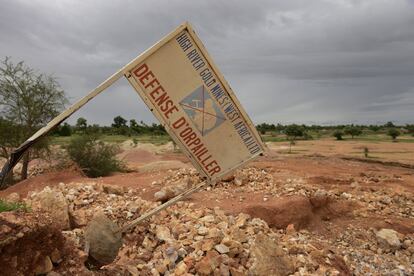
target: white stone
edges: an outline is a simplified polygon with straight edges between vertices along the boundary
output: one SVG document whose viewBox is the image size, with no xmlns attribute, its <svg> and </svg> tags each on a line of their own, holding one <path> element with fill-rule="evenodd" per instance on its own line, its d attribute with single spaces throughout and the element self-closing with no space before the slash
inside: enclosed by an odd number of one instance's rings
<svg viewBox="0 0 414 276">
<path fill-rule="evenodd" d="M 376 236 L 379 244 L 385 248 L 394 249 L 398 249 L 401 247 L 401 243 L 399 239 L 396 231 L 391 229 L 381 229 L 380 231 L 376 232 Z"/>
<path fill-rule="evenodd" d="M 217 244 L 219 245 L 215 245 L 214 248 L 221 254 L 225 254 L 229 252 L 230 251 L 228 247 L 226 245 L 222 244 Z"/>
</svg>

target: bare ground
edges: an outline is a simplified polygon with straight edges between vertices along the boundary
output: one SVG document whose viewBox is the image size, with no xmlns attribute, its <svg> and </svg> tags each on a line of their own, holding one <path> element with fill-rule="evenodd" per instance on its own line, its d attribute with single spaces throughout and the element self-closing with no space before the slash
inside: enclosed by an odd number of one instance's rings
<svg viewBox="0 0 414 276">
<path fill-rule="evenodd" d="M 398 166 L 398 162 L 405 164 L 414 164 L 414 143 L 387 143 L 369 145 L 376 157 L 390 151 L 385 160 L 394 162 L 394 165 L 348 160 L 343 157 L 356 156 L 355 152 L 362 146 L 362 142 L 344 142 L 340 144 L 322 141 L 314 141 L 307 143 L 301 141 L 295 150 L 304 150 L 296 154 L 286 154 L 284 145 L 270 144 L 270 153 L 247 166 L 256 171 L 265 170 L 272 178 L 273 187 L 261 183 L 258 187 L 253 184 L 239 186 L 223 185 L 194 194 L 187 201 L 193 203 L 196 208 L 211 208 L 218 207 L 228 214 L 248 213 L 253 217 L 257 217 L 266 221 L 271 228 L 285 230 L 292 223 L 296 230 L 306 230 L 331 246 L 337 246 L 334 240 L 344 240 L 352 246 L 360 246 L 369 231 L 384 228 L 394 229 L 402 235 L 412 236 L 414 232 L 414 218 L 413 207 L 406 199 L 414 196 L 414 169 Z M 146 200 L 154 201 L 154 194 L 164 185 L 162 180 L 175 172 L 180 167 L 190 167 L 188 162 L 182 154 L 170 152 L 159 154 L 140 149 L 123 152 L 122 156 L 136 172 L 118 174 L 92 180 L 85 177 L 77 170 L 69 170 L 49 173 L 28 179 L 0 192 L 0 197 L 6 197 L 12 193 L 18 193 L 22 197 L 26 197 L 30 191 L 41 190 L 46 186 L 54 187 L 61 183 L 86 183 L 90 182 L 114 185 L 134 189 L 137 195 Z M 331 194 L 328 199 L 315 197 L 311 194 L 320 189 Z M 344 271 L 352 271 L 353 264 L 342 263 L 337 266 L 345 266 Z M 344 238 L 350 232 L 356 236 Z"/>
</svg>

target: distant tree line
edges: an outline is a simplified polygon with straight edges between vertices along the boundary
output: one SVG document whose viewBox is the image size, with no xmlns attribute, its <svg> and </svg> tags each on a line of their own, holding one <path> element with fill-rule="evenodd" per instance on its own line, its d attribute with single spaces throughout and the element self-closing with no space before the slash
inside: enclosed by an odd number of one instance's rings
<svg viewBox="0 0 414 276">
<path fill-rule="evenodd" d="M 152 135 L 157 136 L 162 135 L 166 135 L 167 133 L 163 125 L 154 123 L 149 125 L 142 121 L 138 122 L 134 119 L 127 120 L 121 116 L 116 116 L 113 120 L 112 126 L 101 126 L 97 124 L 88 124 L 86 119 L 82 117 L 78 118 L 75 125 L 70 125 L 67 123 L 62 124 L 53 131 L 52 135 L 57 136 L 70 136 L 73 134 L 92 134 L 115 135 L 123 135 L 127 136 L 142 135 Z"/>
<path fill-rule="evenodd" d="M 297 139 L 308 140 L 313 139 L 313 135 L 319 136 L 328 134 L 334 137 L 338 140 L 342 140 L 345 135 L 351 136 L 352 139 L 365 133 L 383 133 L 390 136 L 394 139 L 404 133 L 410 134 L 414 136 L 414 124 L 396 125 L 391 122 L 381 125 L 358 125 L 354 124 L 344 125 L 345 124 L 324 126 L 320 125 L 290 124 L 276 124 L 262 123 L 255 126 L 261 135 L 272 135 L 285 134 L 288 140 L 299 140 Z M 140 135 L 168 135 L 163 125 L 154 123 L 148 124 L 142 121 L 138 122 L 134 119 L 127 120 L 121 116 L 117 116 L 113 118 L 113 123 L 109 126 L 101 126 L 97 124 L 88 124 L 87 120 L 82 117 L 78 118 L 75 125 L 71 125 L 64 123 L 55 129 L 52 135 L 57 136 L 70 136 L 73 134 L 93 134 L 133 136 Z"/>
<path fill-rule="evenodd" d="M 288 140 L 295 140 L 299 139 L 308 140 L 313 138 L 312 135 L 323 135 L 329 134 L 339 140 L 343 140 L 344 135 L 349 135 L 352 139 L 363 134 L 375 133 L 379 134 L 382 133 L 388 135 L 394 140 L 403 133 L 414 135 L 414 124 L 396 125 L 392 122 L 387 122 L 386 124 L 380 125 L 358 125 L 354 124 L 346 125 L 336 125 L 324 126 L 320 125 L 290 124 L 284 125 L 279 123 L 275 124 L 263 123 L 256 126 L 256 127 L 260 134 L 265 135 L 272 135 L 285 134 Z"/>
</svg>

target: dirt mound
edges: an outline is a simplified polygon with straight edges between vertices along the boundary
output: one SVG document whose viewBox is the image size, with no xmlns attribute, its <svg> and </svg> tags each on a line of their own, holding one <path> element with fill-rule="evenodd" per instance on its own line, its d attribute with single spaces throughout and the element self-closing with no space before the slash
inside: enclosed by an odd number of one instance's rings
<svg viewBox="0 0 414 276">
<path fill-rule="evenodd" d="M 120 144 L 121 149 L 124 150 L 131 150 L 135 149 L 140 150 L 144 150 L 151 153 L 157 154 L 161 154 L 167 152 L 172 152 L 174 149 L 173 143 L 169 142 L 165 144 L 160 145 L 156 145 L 151 143 L 143 143 L 137 142 L 139 143 L 134 143 L 133 140 L 127 140 Z"/>
<path fill-rule="evenodd" d="M 173 149 L 171 148 L 169 144 L 158 146 L 151 144 L 138 144 L 134 147 L 126 146 L 127 149 L 117 155 L 118 158 L 124 161 L 127 165 L 129 169 L 133 170 L 137 170 L 141 172 L 147 172 L 163 170 L 183 168 L 190 168 L 189 164 L 184 164 L 189 160 L 177 160 L 176 155 L 171 158 L 168 156 L 173 153 Z"/>
<path fill-rule="evenodd" d="M 13 193 L 17 193 L 22 197 L 26 197 L 30 191 L 38 191 L 42 190 L 45 186 L 53 186 L 57 185 L 62 182 L 69 182 L 73 181 L 78 180 L 84 177 L 84 176 L 81 170 L 75 167 L 71 167 L 63 171 L 53 172 L 47 173 L 31 178 L 22 181 L 10 187 L 5 190 L 0 191 L 0 197 L 3 197 L 8 194 Z"/>
<path fill-rule="evenodd" d="M 353 209 L 352 203 L 343 201 L 344 202 L 338 202 L 333 199 L 319 197 L 321 198 L 310 198 L 303 196 L 292 196 L 288 197 L 282 198 L 278 200 L 266 201 L 268 202 L 250 204 L 240 211 L 250 214 L 253 217 L 257 217 L 266 221 L 269 226 L 279 229 L 285 229 L 289 224 L 293 224 L 296 230 L 304 229 L 304 228 L 313 230 L 320 229 L 322 221 L 325 221 L 335 219 L 340 219 L 344 216 L 351 216 Z"/>
<path fill-rule="evenodd" d="M 45 274 L 51 271 L 60 272 L 69 272 L 73 275 L 78 274 L 86 275 L 87 271 L 83 266 L 86 257 L 84 253 L 76 249 L 72 243 L 64 238 L 60 229 L 53 227 L 53 221 L 45 215 L 40 213 L 24 213 L 6 212 L 0 214 L 0 248 L 1 256 L 0 261 L 1 275 L 34 275 Z"/>
<path fill-rule="evenodd" d="M 118 158 L 129 164 L 132 163 L 144 164 L 150 162 L 152 162 L 160 160 L 160 157 L 158 156 L 154 153 L 146 150 L 140 149 L 130 149 L 132 150 L 125 151 L 117 155 Z"/>
<path fill-rule="evenodd" d="M 177 169 L 184 168 L 191 168 L 190 165 L 180 162 L 182 161 L 164 160 L 160 160 L 162 161 L 158 161 L 147 164 L 140 167 L 139 166 L 139 171 L 142 172 L 153 172 L 163 170 Z"/>
</svg>

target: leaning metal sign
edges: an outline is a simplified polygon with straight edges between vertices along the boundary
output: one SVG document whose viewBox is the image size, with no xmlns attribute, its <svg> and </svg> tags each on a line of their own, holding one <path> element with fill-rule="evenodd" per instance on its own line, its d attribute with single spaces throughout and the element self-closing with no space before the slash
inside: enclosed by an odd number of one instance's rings
<svg viewBox="0 0 414 276">
<path fill-rule="evenodd" d="M 0 186 L 5 179 L 7 175 L 19 161 L 26 150 L 72 114 L 124 75 L 145 102 L 156 117 L 164 126 L 173 139 L 190 159 L 199 172 L 211 182 L 220 178 L 264 152 L 264 146 L 254 126 L 229 86 L 190 25 L 185 23 L 119 70 L 84 97 L 59 115 L 32 136 L 11 154 L 10 158 L 3 168 L 0 175 Z"/>
<path fill-rule="evenodd" d="M 189 24 L 184 24 L 151 48 L 139 59 L 134 67 L 127 71 L 125 76 L 160 122 L 162 122 L 168 132 L 200 172 L 209 179 L 217 179 L 264 152 L 264 148 L 258 133 L 229 86 L 215 65 L 201 42 Z"/>
</svg>

